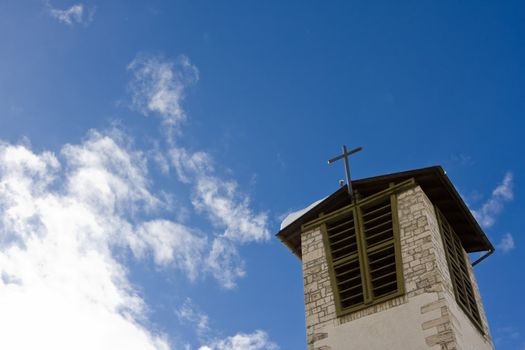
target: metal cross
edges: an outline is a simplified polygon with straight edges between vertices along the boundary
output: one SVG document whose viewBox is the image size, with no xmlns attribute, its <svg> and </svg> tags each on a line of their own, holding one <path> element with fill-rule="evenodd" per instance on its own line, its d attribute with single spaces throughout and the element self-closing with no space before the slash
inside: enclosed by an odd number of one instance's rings
<svg viewBox="0 0 525 350">
<path fill-rule="evenodd" d="M 342 148 L 343 154 L 332 159 L 328 160 L 328 164 L 331 164 L 338 160 L 343 159 L 344 159 L 345 170 L 347 186 L 348 192 L 350 196 L 351 201 L 353 201 L 353 191 L 351 181 L 348 157 L 349 156 L 362 150 L 364 148 L 360 147 L 350 151 L 347 151 L 346 145 L 343 145 Z"/>
</svg>

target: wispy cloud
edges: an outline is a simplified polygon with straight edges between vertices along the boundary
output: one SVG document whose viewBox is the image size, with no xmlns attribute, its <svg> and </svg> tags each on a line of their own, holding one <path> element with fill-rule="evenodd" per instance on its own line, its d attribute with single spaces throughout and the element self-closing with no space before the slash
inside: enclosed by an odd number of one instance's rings
<svg viewBox="0 0 525 350">
<path fill-rule="evenodd" d="M 193 327 L 200 343 L 206 345 L 202 345 L 197 349 L 202 350 L 278 350 L 279 348 L 275 343 L 271 341 L 267 333 L 258 329 L 252 333 L 238 333 L 232 336 L 225 337 L 219 336 L 219 332 L 211 328 L 209 317 L 204 313 L 200 309 L 190 298 L 187 298 L 178 310 L 176 310 L 176 314 L 181 322 Z M 190 350 L 190 344 L 185 347 Z"/>
<path fill-rule="evenodd" d="M 207 258 L 206 265 L 209 270 L 216 279 L 221 282 L 221 283 L 224 288 L 231 289 L 235 287 L 237 279 L 244 277 L 246 273 L 244 261 L 243 261 L 238 252 L 237 246 L 230 240 L 219 237 L 216 237 L 213 241 L 210 253 Z"/>
<path fill-rule="evenodd" d="M 85 5 L 80 3 L 74 5 L 69 8 L 65 9 L 58 9 L 51 6 L 50 2 L 46 2 L 47 10 L 50 16 L 54 18 L 60 22 L 71 26 L 75 24 L 79 24 L 88 25 L 93 19 L 95 12 L 95 8 L 86 9 Z"/>
<path fill-rule="evenodd" d="M 504 327 L 496 329 L 495 333 L 494 341 L 496 346 L 505 346 L 503 345 L 511 346 L 513 345 L 516 349 L 517 342 L 521 343 L 521 335 L 519 331 L 514 327 L 510 326 L 508 327 Z"/>
<path fill-rule="evenodd" d="M 240 192 L 235 181 L 216 175 L 213 158 L 205 152 L 191 152 L 175 144 L 171 137 L 166 138 L 167 149 L 158 148 L 153 154 L 164 154 L 163 170 L 175 169 L 182 184 L 190 187 L 192 195 L 189 200 L 195 212 L 210 220 L 212 229 L 208 232 L 157 215 L 174 203 L 165 202 L 169 195 L 153 193 L 147 158 L 153 155 L 134 148 L 132 140 L 119 130 L 114 129 L 106 132 L 91 131 L 81 143 L 64 145 L 58 154 L 47 152 L 36 153 L 27 145 L 0 142 L 0 280 L 0 300 L 3 306 L 0 316 L 0 329 L 10 329 L 0 339 L 0 348 L 151 349 L 168 349 L 172 346 L 167 335 L 148 326 L 148 308 L 138 290 L 130 283 L 125 259 L 151 262 L 159 269 L 170 269 L 195 281 L 211 275 L 225 288 L 234 288 L 237 279 L 245 275 L 245 265 L 238 251 L 239 244 L 264 241 L 269 238 L 266 214 L 252 211 L 249 199 Z M 151 62 L 133 67 L 135 82 L 151 81 L 154 92 L 138 89 L 149 96 L 146 111 L 161 115 L 166 125 L 175 126 L 186 117 L 180 106 L 186 84 L 193 81 L 180 78 L 181 88 L 171 80 L 183 76 L 173 69 L 192 69 L 189 60 L 182 60 L 180 64 L 168 63 L 172 73 L 161 73 Z M 202 341 L 211 349 L 277 349 L 263 331 L 250 334 L 241 333 L 220 340 Z M 179 318 L 194 322 L 202 334 L 206 334 L 208 316 L 186 304 L 179 311 Z M 141 66 L 139 78 L 135 75 L 137 66 Z"/>
<path fill-rule="evenodd" d="M 254 241 L 264 241 L 269 239 L 269 232 L 267 228 L 267 215 L 263 213 L 254 213 L 250 208 L 250 203 L 247 197 L 239 193 L 237 183 L 232 180 L 222 179 L 214 174 L 213 161 L 212 157 L 204 152 L 190 153 L 183 148 L 173 146 L 170 151 L 171 158 L 180 180 L 193 185 L 194 190 L 192 204 L 197 210 L 206 214 L 214 225 L 224 230 L 222 236 L 229 239 L 242 243 Z"/>
<path fill-rule="evenodd" d="M 492 192 L 491 197 L 482 205 L 480 209 L 471 211 L 483 227 L 490 227 L 494 225 L 496 218 L 502 211 L 504 207 L 504 203 L 511 201 L 514 197 L 513 190 L 513 175 L 511 172 L 507 172 L 502 181 Z"/>
<path fill-rule="evenodd" d="M 250 201 L 248 197 L 239 192 L 235 181 L 221 178 L 215 175 L 212 156 L 202 151 L 192 153 L 183 148 L 172 145 L 170 150 L 171 162 L 177 173 L 180 181 L 192 187 L 192 204 L 196 211 L 205 215 L 213 226 L 218 231 L 213 241 L 211 252 L 207 260 L 207 265 L 213 275 L 227 288 L 235 287 L 237 279 L 245 275 L 244 264 L 237 251 L 237 245 L 246 243 L 267 241 L 270 236 L 268 226 L 268 217 L 266 213 L 255 213 L 250 207 Z"/>
<path fill-rule="evenodd" d="M 195 280 L 199 274 L 203 273 L 203 267 L 205 251 L 207 247 L 207 239 L 190 228 L 181 224 L 166 220 L 158 219 L 142 223 L 136 230 L 136 235 L 129 237 L 128 242 L 135 256 L 139 258 L 143 257 L 145 252 L 151 251 L 155 263 L 159 266 L 167 267 L 168 266 L 175 267 L 185 272 L 191 280 Z"/>
<path fill-rule="evenodd" d="M 471 156 L 467 154 L 463 153 L 458 153 L 456 154 L 452 154 L 450 157 L 450 162 L 461 166 L 466 166 L 474 164 L 474 162 Z"/>
<path fill-rule="evenodd" d="M 182 105 L 186 89 L 198 80 L 199 76 L 198 70 L 185 55 L 173 60 L 169 60 L 162 57 L 141 54 L 127 66 L 132 75 L 130 87 L 133 108 L 145 115 L 158 115 L 167 127 L 166 138 L 166 152 L 155 152 L 166 154 L 170 163 L 166 164 L 166 157 L 162 157 L 163 171 L 167 173 L 172 166 L 180 182 L 189 186 L 192 190 L 191 203 L 197 212 L 206 216 L 217 232 L 211 244 L 211 251 L 206 261 L 209 271 L 227 288 L 233 288 L 237 279 L 245 275 L 244 264 L 238 253 L 238 245 L 253 242 L 261 242 L 269 239 L 268 220 L 266 213 L 255 213 L 250 206 L 250 199 L 238 189 L 238 185 L 236 181 L 218 176 L 215 167 L 215 161 L 209 153 L 202 151 L 190 151 L 176 142 L 171 131 L 177 128 L 178 136 L 182 136 L 181 124 L 187 117 Z"/>
<path fill-rule="evenodd" d="M 171 128 L 179 126 L 181 122 L 185 120 L 186 116 L 182 106 L 182 102 L 185 97 L 185 88 L 199 80 L 199 71 L 190 61 L 186 56 L 180 56 L 174 60 L 167 60 L 157 56 L 142 54 L 136 57 L 128 66 L 128 70 L 131 72 L 133 77 L 129 86 L 132 97 L 132 107 L 145 115 L 154 114 L 161 116 L 165 125 Z"/>
<path fill-rule="evenodd" d="M 197 335 L 199 339 L 204 340 L 204 338 L 208 337 L 211 331 L 209 323 L 209 317 L 199 309 L 199 307 L 193 302 L 191 298 L 186 298 L 186 299 L 179 309 L 178 308 L 175 312 L 179 319 L 183 323 L 187 323 L 191 324 L 194 328 Z"/>
<path fill-rule="evenodd" d="M 236 236 L 210 236 L 177 222 L 151 216 L 167 204 L 151 191 L 145 154 L 132 148 L 125 135 L 115 129 L 106 133 L 92 131 L 82 143 L 65 145 L 58 156 L 49 152 L 35 153 L 28 146 L 0 143 L 0 289 L 0 299 L 6 306 L 0 314 L 0 327 L 12 330 L 0 338 L 1 348 L 57 348 L 91 349 L 95 348 L 168 349 L 170 345 L 165 334 L 152 331 L 144 325 L 147 315 L 147 306 L 129 281 L 124 263 L 117 258 L 121 249 L 130 250 L 135 258 L 141 260 L 149 258 L 160 268 L 180 271 L 192 281 L 208 273 L 215 277 L 225 288 L 234 288 L 236 279 L 244 275 L 244 264 L 237 251 L 234 240 Z M 238 335 L 212 344 L 214 349 L 263 349 L 264 333 Z M 205 335 L 208 327 L 207 315 L 197 312 L 188 301 L 178 312 L 179 318 L 195 322 L 198 334 Z M 32 337 L 23 336 L 26 329 L 31 329 Z"/>
<path fill-rule="evenodd" d="M 258 331 L 249 334 L 241 333 L 216 341 L 208 345 L 202 346 L 198 350 L 279 350 L 278 346 L 270 340 L 266 332 L 258 330 Z"/>
<path fill-rule="evenodd" d="M 497 249 L 502 251 L 503 253 L 507 253 L 515 248 L 515 243 L 513 237 L 510 233 L 505 233 L 502 237 L 500 241 L 496 246 Z"/>
</svg>

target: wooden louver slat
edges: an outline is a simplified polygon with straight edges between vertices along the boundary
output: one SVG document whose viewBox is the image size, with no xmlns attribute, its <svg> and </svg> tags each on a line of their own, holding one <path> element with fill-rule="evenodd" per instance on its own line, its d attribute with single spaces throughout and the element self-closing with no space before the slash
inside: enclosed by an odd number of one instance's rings
<svg viewBox="0 0 525 350">
<path fill-rule="evenodd" d="M 396 267 L 396 257 L 395 252 L 392 210 L 389 196 L 371 206 L 362 208 L 362 217 L 366 247 L 366 253 L 370 274 L 370 279 L 373 297 L 378 298 L 398 291 Z"/>
<path fill-rule="evenodd" d="M 446 255 L 456 298 L 456 300 L 465 313 L 471 318 L 478 327 L 481 327 L 481 320 L 476 301 L 473 288 L 468 270 L 464 251 L 462 247 L 460 239 L 440 210 L 436 209 L 438 216 Z"/>
<path fill-rule="evenodd" d="M 361 303 L 364 301 L 360 267 L 359 263 L 357 241 L 353 213 L 351 212 L 334 222 L 327 224 L 327 232 L 333 263 L 334 272 L 339 296 L 339 300 L 343 308 L 348 308 Z"/>
</svg>

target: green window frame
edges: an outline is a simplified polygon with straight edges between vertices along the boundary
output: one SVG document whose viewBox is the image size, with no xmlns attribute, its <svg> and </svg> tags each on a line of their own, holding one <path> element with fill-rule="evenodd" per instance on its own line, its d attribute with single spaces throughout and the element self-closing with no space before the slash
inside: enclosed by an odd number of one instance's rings
<svg viewBox="0 0 525 350">
<path fill-rule="evenodd" d="M 368 197 L 328 215 L 318 222 L 321 227 L 330 276 L 333 289 L 337 315 L 341 316 L 370 306 L 404 294 L 404 289 L 397 210 L 396 192 L 408 185 L 412 185 L 414 181 L 407 181 Z"/>
<path fill-rule="evenodd" d="M 467 261 L 464 250 L 459 237 L 439 208 L 435 207 L 446 257 L 456 300 L 460 307 L 479 330 L 483 333 L 483 329 L 480 315 L 471 279 L 467 265 Z"/>
</svg>

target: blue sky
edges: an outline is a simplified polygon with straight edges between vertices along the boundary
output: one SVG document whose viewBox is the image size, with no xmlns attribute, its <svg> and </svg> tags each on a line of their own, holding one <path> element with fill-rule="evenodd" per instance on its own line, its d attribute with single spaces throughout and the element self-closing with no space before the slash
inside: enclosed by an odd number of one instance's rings
<svg viewBox="0 0 525 350">
<path fill-rule="evenodd" d="M 498 252 L 475 268 L 496 348 L 525 349 L 524 307 L 521 301 L 523 257 L 524 174 L 522 133 L 525 125 L 525 6 L 524 2 L 452 1 L 374 2 L 334 1 L 81 1 L 9 0 L 0 2 L 0 205 L 2 212 L 0 235 L 0 328 L 10 330 L 0 341 L 1 347 L 30 348 L 37 344 L 53 347 L 195 349 L 305 349 L 304 313 L 300 262 L 274 238 L 283 216 L 333 192 L 344 175 L 342 165 L 327 166 L 326 161 L 340 152 L 341 144 L 365 149 L 350 160 L 354 179 L 441 164 L 485 229 Z"/>
</svg>

